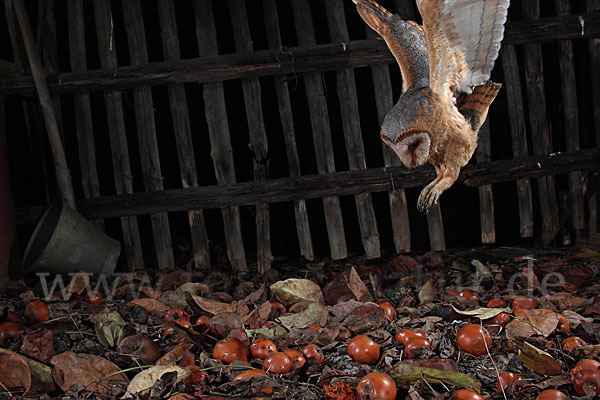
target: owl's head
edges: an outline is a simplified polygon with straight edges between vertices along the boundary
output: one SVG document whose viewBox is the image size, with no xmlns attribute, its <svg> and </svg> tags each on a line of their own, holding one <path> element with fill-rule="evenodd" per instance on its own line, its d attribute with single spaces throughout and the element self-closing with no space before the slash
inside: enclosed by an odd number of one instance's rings
<svg viewBox="0 0 600 400">
<path fill-rule="evenodd" d="M 413 168 L 423 165 L 428 161 L 431 142 L 430 135 L 426 132 L 416 130 L 397 136 L 394 141 L 382 131 L 381 136 L 383 140 L 398 156 L 403 164 L 408 168 Z"/>
</svg>

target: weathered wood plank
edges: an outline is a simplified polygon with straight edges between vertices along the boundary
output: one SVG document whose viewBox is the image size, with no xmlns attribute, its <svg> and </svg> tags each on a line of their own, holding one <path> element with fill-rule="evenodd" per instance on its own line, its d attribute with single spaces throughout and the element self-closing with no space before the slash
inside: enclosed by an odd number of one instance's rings
<svg viewBox="0 0 600 400">
<path fill-rule="evenodd" d="M 112 218 L 127 215 L 140 215 L 164 212 L 178 212 L 190 209 L 206 209 L 247 205 L 262 201 L 271 203 L 332 196 L 350 195 L 361 192 L 383 192 L 392 190 L 394 185 L 404 188 L 419 187 L 429 182 L 434 171 L 432 167 L 426 167 L 410 170 L 400 167 L 393 167 L 339 172 L 335 173 L 273 179 L 266 182 L 251 182 L 183 189 L 167 190 L 160 192 L 131 194 L 105 197 L 85 200 L 78 203 L 78 210 L 89 217 L 98 218 Z M 487 163 L 466 165 L 457 181 L 471 187 L 495 183 L 513 181 L 520 178 L 548 176 L 579 170 L 592 170 L 596 171 L 600 169 L 600 149 L 589 149 L 568 153 L 558 153 L 541 156 L 534 156 L 524 159 L 494 161 Z M 19 223 L 33 223 L 43 212 L 46 207 L 33 207 L 18 210 Z"/>
<path fill-rule="evenodd" d="M 561 82 L 564 117 L 564 128 L 567 151 L 577 151 L 580 147 L 580 138 L 576 77 L 574 61 L 573 46 L 572 41 L 558 41 L 559 57 L 559 63 L 561 74 Z M 585 221 L 583 195 L 582 176 L 580 171 L 576 171 L 568 175 L 569 182 L 568 197 L 571 214 L 571 224 L 573 229 L 577 232 L 582 230 L 585 226 Z M 559 16 L 565 16 L 571 14 L 571 8 L 569 0 L 555 0 L 555 5 L 556 11 Z"/>
<path fill-rule="evenodd" d="M 212 58 L 203 57 L 172 62 L 159 62 L 141 66 L 124 67 L 113 70 L 90 71 L 83 73 L 66 73 L 48 77 L 48 83 L 52 93 L 65 93 L 130 88 L 134 86 L 147 86 L 171 83 L 198 82 L 204 83 L 217 82 L 251 76 L 281 75 L 287 73 L 317 72 L 366 66 L 382 63 L 396 63 L 383 40 L 360 40 L 348 42 L 344 47 L 330 44 L 300 48 L 287 48 L 285 53 L 269 51 L 259 51 L 252 54 L 230 54 Z M 551 42 L 558 40 L 588 39 L 600 37 L 600 11 L 573 16 L 549 18 L 507 24 L 503 45 Z M 6 81 L 6 94 L 18 93 L 32 95 L 35 91 L 34 82 L 29 78 L 14 78 Z M 580 25 L 584 21 L 585 29 Z"/>
<path fill-rule="evenodd" d="M 268 179 L 268 145 L 261 103 L 261 90 L 259 78 L 255 77 L 241 79 L 242 83 L 250 141 L 249 148 L 253 153 L 254 181 L 264 181 Z M 271 249 L 269 203 L 260 202 L 256 206 L 257 261 L 259 273 L 264 274 L 269 270 L 273 259 Z M 244 0 L 228 0 L 229 7 L 232 23 L 234 27 L 233 32 L 237 53 L 249 53 L 254 52 L 247 13 Z"/>
<path fill-rule="evenodd" d="M 203 94 L 205 105 L 205 112 L 211 144 L 211 155 L 214 164 L 217 181 L 220 185 L 225 184 L 232 184 L 236 181 L 229 127 L 225 102 L 225 95 L 222 82 L 203 85 Z M 215 23 L 211 1 L 199 0 L 194 0 L 193 4 L 196 24 L 196 33 L 200 56 L 218 56 L 218 50 Z M 226 207 L 222 209 L 228 256 L 234 271 L 240 272 L 247 269 L 242 236 L 239 208 L 235 207 Z"/>
<path fill-rule="evenodd" d="M 479 196 L 481 231 L 482 244 L 490 244 L 495 243 L 496 238 L 494 212 L 493 189 L 492 185 L 488 185 L 478 186 Z M 480 129 L 478 135 L 478 146 L 475 155 L 478 163 L 487 162 L 491 161 L 491 147 L 489 118 Z"/>
<path fill-rule="evenodd" d="M 47 75 L 55 75 L 60 73 L 57 38 L 56 37 L 56 20 L 54 0 L 49 0 L 38 3 L 39 16 L 40 42 L 38 45 L 41 52 L 44 70 Z M 62 120 L 62 106 L 60 96 L 51 90 L 52 103 L 54 107 L 55 117 L 59 133 L 64 143 L 64 132 Z"/>
<path fill-rule="evenodd" d="M 600 38 L 591 38 L 588 45 L 589 51 L 589 63 L 591 71 L 592 85 L 592 97 L 593 107 L 592 109 L 595 133 L 595 138 L 596 146 L 600 146 L 600 72 L 597 67 L 600 63 Z M 596 194 L 589 198 L 588 202 L 589 216 L 589 228 L 590 232 L 600 232 L 600 215 L 598 211 L 600 208 L 600 195 Z M 587 0 L 587 10 L 594 12 L 600 11 L 600 0 Z"/>
<path fill-rule="evenodd" d="M 73 95 L 76 126 L 76 132 L 78 144 L 80 166 L 84 196 L 85 198 L 96 197 L 100 197 L 100 187 L 96 162 L 95 142 L 89 93 L 79 93 Z M 69 42 L 69 52 L 71 67 L 73 72 L 87 71 L 86 51 L 84 29 L 83 3 L 77 0 L 68 0 L 67 7 Z M 102 230 L 105 224 L 100 220 L 95 222 Z"/>
<path fill-rule="evenodd" d="M 154 116 L 154 109 L 151 90 L 149 87 L 133 88 L 133 94 L 135 114 L 142 169 L 144 177 L 144 185 L 147 191 L 163 191 L 162 177 Z M 129 47 L 130 60 L 133 65 L 147 64 L 148 60 L 143 18 L 140 0 L 123 0 L 124 21 Z M 159 269 L 169 269 L 174 267 L 174 260 L 168 216 L 166 213 L 151 214 L 151 222 L 158 265 Z"/>
<path fill-rule="evenodd" d="M 104 91 L 105 103 L 113 169 L 117 194 L 133 193 L 133 183 L 126 132 L 121 92 L 113 90 Z M 117 68 L 116 46 L 112 32 L 112 15 L 110 0 L 98 0 L 93 2 L 99 57 L 102 68 Z M 129 270 L 140 270 L 144 268 L 144 263 L 137 217 L 133 216 L 126 216 L 121 218 L 121 224 L 123 235 L 124 250 Z"/>
<path fill-rule="evenodd" d="M 525 120 L 525 111 L 523 99 L 523 95 L 521 91 L 521 81 L 518 62 L 515 47 L 511 45 L 501 47 L 501 59 L 504 76 L 505 77 L 503 86 L 507 93 L 507 99 L 509 114 L 509 122 L 512 140 L 512 144 L 513 154 L 515 158 L 523 158 L 529 155 L 527 140 L 527 132 Z M 516 181 L 517 185 L 517 192 L 519 208 L 520 228 L 520 237 L 533 237 L 533 205 L 531 186 L 529 179 L 520 179 Z"/>
<path fill-rule="evenodd" d="M 288 84 L 285 75 L 275 77 L 275 84 L 278 101 L 280 118 L 282 125 L 290 176 L 297 177 L 301 175 L 300 164 L 296 142 L 296 136 L 294 124 Z M 296 200 L 294 203 L 294 208 L 296 224 L 296 228 L 299 240 L 300 253 L 308 260 L 313 260 L 315 259 L 308 217 L 305 200 Z M 264 0 L 265 25 L 270 48 L 278 50 L 283 48 L 280 32 L 279 18 L 277 12 L 276 0 Z"/>
<path fill-rule="evenodd" d="M 350 169 L 366 169 L 366 159 L 360 125 L 360 111 L 358 105 L 354 71 L 350 69 L 345 69 L 337 72 L 337 90 L 342 116 L 342 123 L 345 136 L 345 143 L 348 156 Z M 380 244 L 376 218 L 370 193 L 360 193 L 355 195 L 356 204 L 362 241 L 368 259 L 380 258 Z M 345 19 L 343 0 L 330 0 L 325 3 L 330 34 L 333 42 L 345 43 L 350 40 Z"/>
<path fill-rule="evenodd" d="M 173 123 L 178 155 L 179 166 L 183 188 L 199 186 L 189 116 L 187 99 L 184 84 L 173 84 L 168 86 L 169 101 Z M 164 56 L 166 60 L 172 61 L 181 59 L 174 4 L 173 0 L 158 0 L 158 7 Z M 197 269 L 210 267 L 210 252 L 203 211 L 199 210 L 188 210 L 188 220 L 191 234 L 194 264 Z"/>
<path fill-rule="evenodd" d="M 542 63 L 541 44 L 526 44 L 524 48 L 526 75 L 526 85 L 531 136 L 534 154 L 539 155 L 552 153 L 552 145 L 548 123 L 546 108 L 543 67 Z M 552 176 L 537 179 L 542 223 L 542 244 L 546 244 L 545 233 L 549 238 L 559 227 L 558 210 L 554 180 Z M 531 20 L 538 19 L 540 15 L 539 0 L 523 0 L 522 5 L 523 18 Z"/>
<path fill-rule="evenodd" d="M 327 104 L 321 73 L 306 74 L 304 78 L 308 102 L 318 170 L 321 174 L 334 172 L 335 168 Z M 328 237 L 332 259 L 341 259 L 347 257 L 347 252 L 343 221 L 338 197 L 323 197 Z M 298 41 L 300 46 L 312 46 L 316 43 L 310 6 L 307 0 L 293 0 L 292 5 Z"/>
</svg>

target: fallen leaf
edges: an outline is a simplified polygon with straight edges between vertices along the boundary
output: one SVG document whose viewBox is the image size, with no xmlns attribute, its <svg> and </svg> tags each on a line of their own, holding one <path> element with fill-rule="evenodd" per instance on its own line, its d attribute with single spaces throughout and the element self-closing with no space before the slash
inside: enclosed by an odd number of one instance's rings
<svg viewBox="0 0 600 400">
<path fill-rule="evenodd" d="M 138 305 L 144 308 L 150 314 L 154 316 L 161 317 L 163 316 L 165 312 L 169 310 L 170 308 L 156 299 L 148 298 L 137 298 L 126 304 L 129 305 Z"/>
<path fill-rule="evenodd" d="M 320 287 L 315 282 L 305 279 L 300 279 L 293 278 L 277 282 L 271 285 L 270 288 L 273 294 L 284 304 L 288 306 L 301 301 L 311 301 L 320 303 L 324 302 L 323 294 Z"/>
<path fill-rule="evenodd" d="M 586 322 L 591 323 L 593 322 L 593 318 L 590 318 L 584 317 L 578 313 L 575 312 L 570 310 L 565 310 L 560 313 L 567 319 L 567 320 L 571 329 L 575 329 L 579 327 L 582 323 Z"/>
<path fill-rule="evenodd" d="M 437 289 L 433 283 L 429 280 L 423 285 L 423 286 L 419 292 L 419 296 L 420 304 L 428 304 L 433 302 L 437 297 L 437 293 L 438 293 Z"/>
<path fill-rule="evenodd" d="M 30 390 L 32 382 L 30 369 L 24 357 L 17 354 L 0 354 L 0 383 L 3 388 L 10 389 L 23 388 L 25 393 Z"/>
<path fill-rule="evenodd" d="M 549 336 L 556 328 L 558 324 L 558 317 L 556 313 L 550 310 L 542 309 L 534 309 L 530 310 L 527 310 L 518 315 L 510 322 L 506 326 L 506 335 L 508 339 L 512 340 L 520 338 L 525 339 L 535 335 L 541 335 L 545 337 Z"/>
<path fill-rule="evenodd" d="M 170 351 L 164 355 L 155 362 L 155 365 L 162 366 L 174 364 L 180 361 L 186 351 L 192 348 L 194 344 L 188 343 L 183 343 L 176 346 Z"/>
<path fill-rule="evenodd" d="M 174 372 L 178 373 L 177 374 L 176 382 L 181 382 L 190 376 L 190 371 L 179 366 L 173 365 L 169 366 L 154 366 L 139 373 L 133 378 L 127 387 L 127 392 L 132 395 L 144 396 L 142 395 L 151 389 L 155 383 L 160 380 L 165 373 Z"/>
<path fill-rule="evenodd" d="M 268 321 L 269 316 L 271 312 L 271 303 L 268 301 L 266 301 L 256 309 L 246 316 L 241 319 L 250 329 L 255 329 L 261 327 L 264 323 Z"/>
<path fill-rule="evenodd" d="M 372 298 L 367 287 L 362 280 L 354 267 L 352 267 L 348 279 L 348 286 L 350 290 L 356 299 L 361 302 L 367 302 L 372 301 Z"/>
<path fill-rule="evenodd" d="M 21 352 L 37 360 L 47 363 L 54 355 L 54 347 L 53 332 L 47 329 L 42 328 L 27 334 L 23 339 L 23 343 L 21 348 Z"/>
<path fill-rule="evenodd" d="M 497 315 L 503 312 L 509 313 L 513 312 L 508 308 L 490 308 L 480 307 L 472 310 L 464 311 L 458 309 L 452 305 L 451 306 L 455 312 L 462 315 L 472 316 L 477 317 L 482 320 L 484 320 L 495 317 Z"/>
<path fill-rule="evenodd" d="M 158 290 L 164 291 L 169 290 L 173 290 L 177 287 L 185 283 L 190 282 L 192 277 L 190 272 L 182 269 L 177 269 L 163 276 L 159 279 L 154 286 Z"/>
<path fill-rule="evenodd" d="M 258 289 L 249 294 L 241 301 L 242 303 L 251 304 L 261 303 L 265 301 L 266 299 L 266 293 L 265 289 L 266 289 L 264 282 Z"/>
<path fill-rule="evenodd" d="M 383 309 L 374 303 L 367 303 L 356 308 L 351 312 L 348 315 L 342 322 L 342 324 L 355 334 L 362 333 L 381 328 L 388 325 L 389 321 L 387 318 Z"/>
<path fill-rule="evenodd" d="M 476 269 L 476 277 L 478 278 L 482 278 L 487 277 L 492 275 L 490 268 L 478 260 L 476 259 L 475 259 L 471 261 L 471 263 Z"/>
<path fill-rule="evenodd" d="M 66 289 L 65 293 L 67 294 L 67 298 L 64 300 L 68 300 L 73 294 L 81 295 L 86 289 L 89 285 L 90 279 L 89 273 L 83 272 L 79 272 L 74 275 L 69 283 L 65 289 Z"/>
<path fill-rule="evenodd" d="M 553 376 L 558 375 L 562 372 L 559 363 L 548 353 L 524 341 L 522 348 L 519 350 L 518 355 L 522 362 L 531 370 L 543 375 Z"/>
<path fill-rule="evenodd" d="M 265 338 L 272 339 L 278 336 L 283 335 L 287 333 L 286 329 L 281 326 L 277 325 L 272 327 L 266 328 L 250 329 L 246 329 L 245 331 L 248 337 Z"/>
<path fill-rule="evenodd" d="M 415 365 L 403 364 L 399 364 L 391 370 L 389 374 L 399 385 L 406 386 L 414 384 L 418 382 L 437 383 L 442 383 L 469 388 L 478 392 L 481 390 L 481 383 L 467 375 L 462 373 L 451 371 L 444 371 L 439 369 L 420 367 Z"/>
<path fill-rule="evenodd" d="M 52 375 L 52 369 L 48 366 L 32 359 L 25 357 L 23 357 L 27 363 L 30 370 L 32 383 L 31 384 L 31 388 L 37 392 L 42 393 L 49 393 L 55 391 L 56 389 Z M 0 348 L 0 354 L 21 356 L 19 354 L 7 349 Z"/>
<path fill-rule="evenodd" d="M 198 306 L 204 311 L 214 315 L 227 312 L 234 313 L 238 310 L 235 305 L 220 302 L 194 295 L 190 296 Z"/>
<path fill-rule="evenodd" d="M 125 322 L 119 313 L 115 311 L 111 311 L 107 308 L 106 308 L 92 317 L 95 325 L 95 332 L 101 344 L 107 348 L 111 348 L 119 344 L 124 336 L 124 332 Z"/>
<path fill-rule="evenodd" d="M 176 308 L 185 309 L 187 306 L 185 295 L 176 291 L 166 291 L 157 299 L 165 305 L 171 308 Z"/>
<path fill-rule="evenodd" d="M 281 324 L 290 330 L 306 327 L 308 325 L 315 324 L 322 326 L 326 320 L 328 311 L 328 307 L 318 302 L 313 302 L 308 305 L 304 311 L 294 314 L 282 316 L 279 317 Z"/>
<path fill-rule="evenodd" d="M 569 259 L 582 259 L 592 261 L 600 261 L 600 253 L 597 252 L 593 250 L 585 248 L 582 248 L 570 254 L 569 255 Z"/>
<path fill-rule="evenodd" d="M 402 361 L 403 364 L 414 365 L 421 367 L 437 369 L 447 371 L 452 371 L 457 372 L 458 370 L 456 365 L 454 361 L 450 359 L 442 358 L 433 358 L 428 360 L 420 359 L 407 359 Z"/>
<path fill-rule="evenodd" d="M 194 295 L 206 295 L 210 293 L 210 291 L 207 285 L 203 283 L 186 282 L 178 287 L 175 292 L 182 295 L 185 295 L 185 292 L 189 292 Z"/>
<path fill-rule="evenodd" d="M 402 272 L 409 271 L 415 268 L 419 265 L 417 261 L 413 258 L 409 256 L 403 255 L 397 255 L 389 264 L 392 269 L 397 272 Z"/>
<path fill-rule="evenodd" d="M 127 378 L 124 374 L 115 374 L 120 371 L 119 367 L 104 358 L 88 354 L 80 353 L 75 353 L 68 351 L 55 356 L 49 361 L 53 365 L 52 374 L 56 383 L 65 392 L 75 388 L 76 391 L 83 390 L 91 392 L 110 393 L 113 387 L 129 382 Z"/>
</svg>

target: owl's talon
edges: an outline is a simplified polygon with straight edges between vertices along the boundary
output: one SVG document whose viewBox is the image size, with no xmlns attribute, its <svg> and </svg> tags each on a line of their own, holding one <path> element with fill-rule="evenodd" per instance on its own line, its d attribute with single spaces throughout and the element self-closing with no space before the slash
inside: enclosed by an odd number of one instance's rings
<svg viewBox="0 0 600 400">
<path fill-rule="evenodd" d="M 417 207 L 420 212 L 426 213 L 430 212 L 433 207 L 438 204 L 439 197 L 439 193 L 437 189 L 433 189 L 426 187 L 422 190 L 417 203 Z"/>
</svg>

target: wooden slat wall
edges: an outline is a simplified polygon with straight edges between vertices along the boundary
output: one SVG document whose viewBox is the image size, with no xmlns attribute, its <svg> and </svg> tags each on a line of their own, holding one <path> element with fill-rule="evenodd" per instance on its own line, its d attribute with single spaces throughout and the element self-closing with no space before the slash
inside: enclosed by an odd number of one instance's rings
<svg viewBox="0 0 600 400">
<path fill-rule="evenodd" d="M 126 132 L 122 96 L 122 92 L 115 90 L 104 91 L 104 97 L 111 150 L 111 154 L 116 190 L 117 194 L 133 193 L 133 180 Z M 112 14 L 110 0 L 98 0 L 93 2 L 100 63 L 102 67 L 114 69 L 118 66 L 116 54 L 116 45 L 113 34 Z M 143 269 L 144 264 L 140 234 L 137 217 L 133 216 L 121 217 L 121 223 L 123 238 L 124 250 L 129 270 L 136 270 Z"/>
<path fill-rule="evenodd" d="M 600 64 L 600 38 L 594 38 L 589 40 L 589 63 L 591 71 L 592 83 L 592 98 L 593 108 L 592 108 L 595 136 L 596 147 L 600 147 L 600 72 L 598 68 Z M 600 216 L 598 210 L 600 207 L 600 194 L 596 193 L 595 195 L 590 196 L 588 200 L 589 218 L 589 223 L 590 231 L 598 233 L 600 232 L 599 220 Z M 600 11 L 600 0 L 587 0 L 587 7 L 588 11 Z"/>
<path fill-rule="evenodd" d="M 169 101 L 177 146 L 179 166 L 183 188 L 199 186 L 189 115 L 186 92 L 183 84 L 173 84 L 168 87 Z M 161 35 L 165 61 L 181 60 L 174 1 L 169 0 L 158 0 L 158 7 L 161 29 Z M 210 252 L 203 211 L 199 210 L 188 210 L 188 219 L 190 228 L 194 263 L 196 268 L 208 268 L 210 264 Z"/>
<path fill-rule="evenodd" d="M 99 217 L 120 216 L 128 265 L 131 270 L 145 267 L 137 218 L 126 215 L 150 214 L 158 267 L 165 269 L 175 267 L 168 212 L 187 211 L 196 268 L 208 267 L 211 261 L 203 208 L 221 207 L 229 260 L 237 273 L 247 269 L 239 206 L 251 205 L 256 210 L 257 264 L 259 273 L 267 273 L 272 263 L 270 202 L 285 201 L 293 202 L 300 253 L 309 260 L 316 258 L 309 223 L 310 211 L 304 199 L 322 198 L 331 259 L 342 259 L 348 254 L 339 196 L 353 194 L 365 256 L 378 259 L 382 252 L 374 207 L 370 192 L 388 191 L 395 251 L 400 252 L 411 250 L 411 230 L 405 188 L 419 186 L 434 176 L 431 169 L 406 172 L 393 152 L 382 145 L 385 169 L 367 169 L 354 67 L 359 64 L 339 64 L 335 68 L 335 86 L 349 171 L 336 171 L 334 139 L 330 125 L 338 109 L 328 109 L 329 77 L 322 72 L 332 67 L 308 69 L 292 78 L 303 83 L 305 99 L 290 96 L 289 75 L 273 76 L 290 178 L 269 179 L 269 151 L 272 151 L 261 102 L 263 95 L 259 75 L 248 76 L 240 70 L 255 181 L 237 184 L 234 161 L 238 162 L 232 146 L 228 111 L 223 83 L 202 83 L 205 113 L 214 171 L 218 186 L 201 188 L 185 84 L 163 81 L 167 85 L 182 189 L 164 191 L 160 157 L 164 155 L 157 139 L 152 88 L 131 84 L 144 187 L 147 192 L 129 197 L 101 198 L 94 139 L 103 133 L 94 128 L 89 93 L 73 93 L 83 191 L 82 212 Z M 492 162 L 492 133 L 488 121 L 480 131 L 475 164 L 467 166 L 461 179 L 465 184 L 479 186 L 482 244 L 496 242 L 493 183 L 516 179 L 521 237 L 534 236 L 533 206 L 539 202 L 544 245 L 555 236 L 560 226 L 553 174 L 569 172 L 569 208 L 573 229 L 581 232 L 585 226 L 583 175 L 573 165 L 577 153 L 582 155 L 580 166 L 595 168 L 594 152 L 582 148 L 572 42 L 564 41 L 558 43 L 567 153 L 550 157 L 553 150 L 546 110 L 541 45 L 524 44 L 524 72 L 520 71 L 515 45 L 503 45 L 499 66 L 503 67 L 514 159 Z M 122 91 L 110 89 L 104 95 L 117 195 L 134 193 Z M 158 45 L 146 42 L 141 0 L 121 0 L 124 17 L 131 67 L 148 64 L 147 46 Z M 195 31 L 200 57 L 219 57 L 217 27 L 212 0 L 193 0 Z M 93 1 L 101 68 L 114 71 L 118 68 L 110 0 Z M 84 13 L 84 3 L 68 0 L 68 42 L 72 73 L 87 71 Z M 176 4 L 173 0 L 156 0 L 164 60 L 172 63 L 181 61 Z M 245 0 L 227 0 L 237 55 L 255 52 L 249 5 Z M 325 20 L 317 18 L 309 0 L 290 0 L 298 46 L 314 48 L 317 44 L 315 32 Z M 345 50 L 350 39 L 345 12 L 352 6 L 344 0 L 328 0 L 323 4 L 331 42 Z M 380 124 L 394 102 L 389 64 L 371 64 L 376 113 Z M 275 0 L 262 0 L 268 48 L 285 52 L 279 13 L 282 2 Z M 438 205 L 427 216 L 430 247 L 436 251 L 447 248 L 441 209 Z M 318 176 L 303 176 L 297 140 L 299 135 L 312 135 Z M 49 32 L 47 62 L 57 67 L 54 3 L 50 0 L 41 25 Z M 292 111 L 298 98 L 305 102 L 312 132 L 299 132 Z M 522 0 L 523 18 L 527 21 L 539 18 L 539 0 Z M 396 13 L 413 20 L 413 0 L 395 0 Z M 571 14 L 568 0 L 553 0 L 559 17 Z M 589 48 L 592 65 L 600 63 L 598 39 L 592 39 Z M 536 161 L 548 166 L 532 171 L 528 134 Z M 539 195 L 534 204 L 529 177 L 537 178 Z M 522 72 L 526 78 L 527 120 L 521 84 Z M 590 199 L 588 212 L 595 222 L 597 200 Z M 597 146 L 600 129 L 600 114 L 594 105 Z M 588 0 L 588 9 L 600 10 L 600 0 Z M 592 77 L 597 88 L 600 79 L 599 72 L 592 67 Z M 593 91 L 595 105 L 600 104 L 600 91 Z M 365 26 L 369 39 L 378 36 Z M 389 173 L 389 179 L 381 180 L 381 173 Z M 589 228 L 598 230 L 592 221 Z M 486 169 L 494 176 L 485 176 Z M 298 193 L 289 193 L 294 186 Z"/>
</svg>

